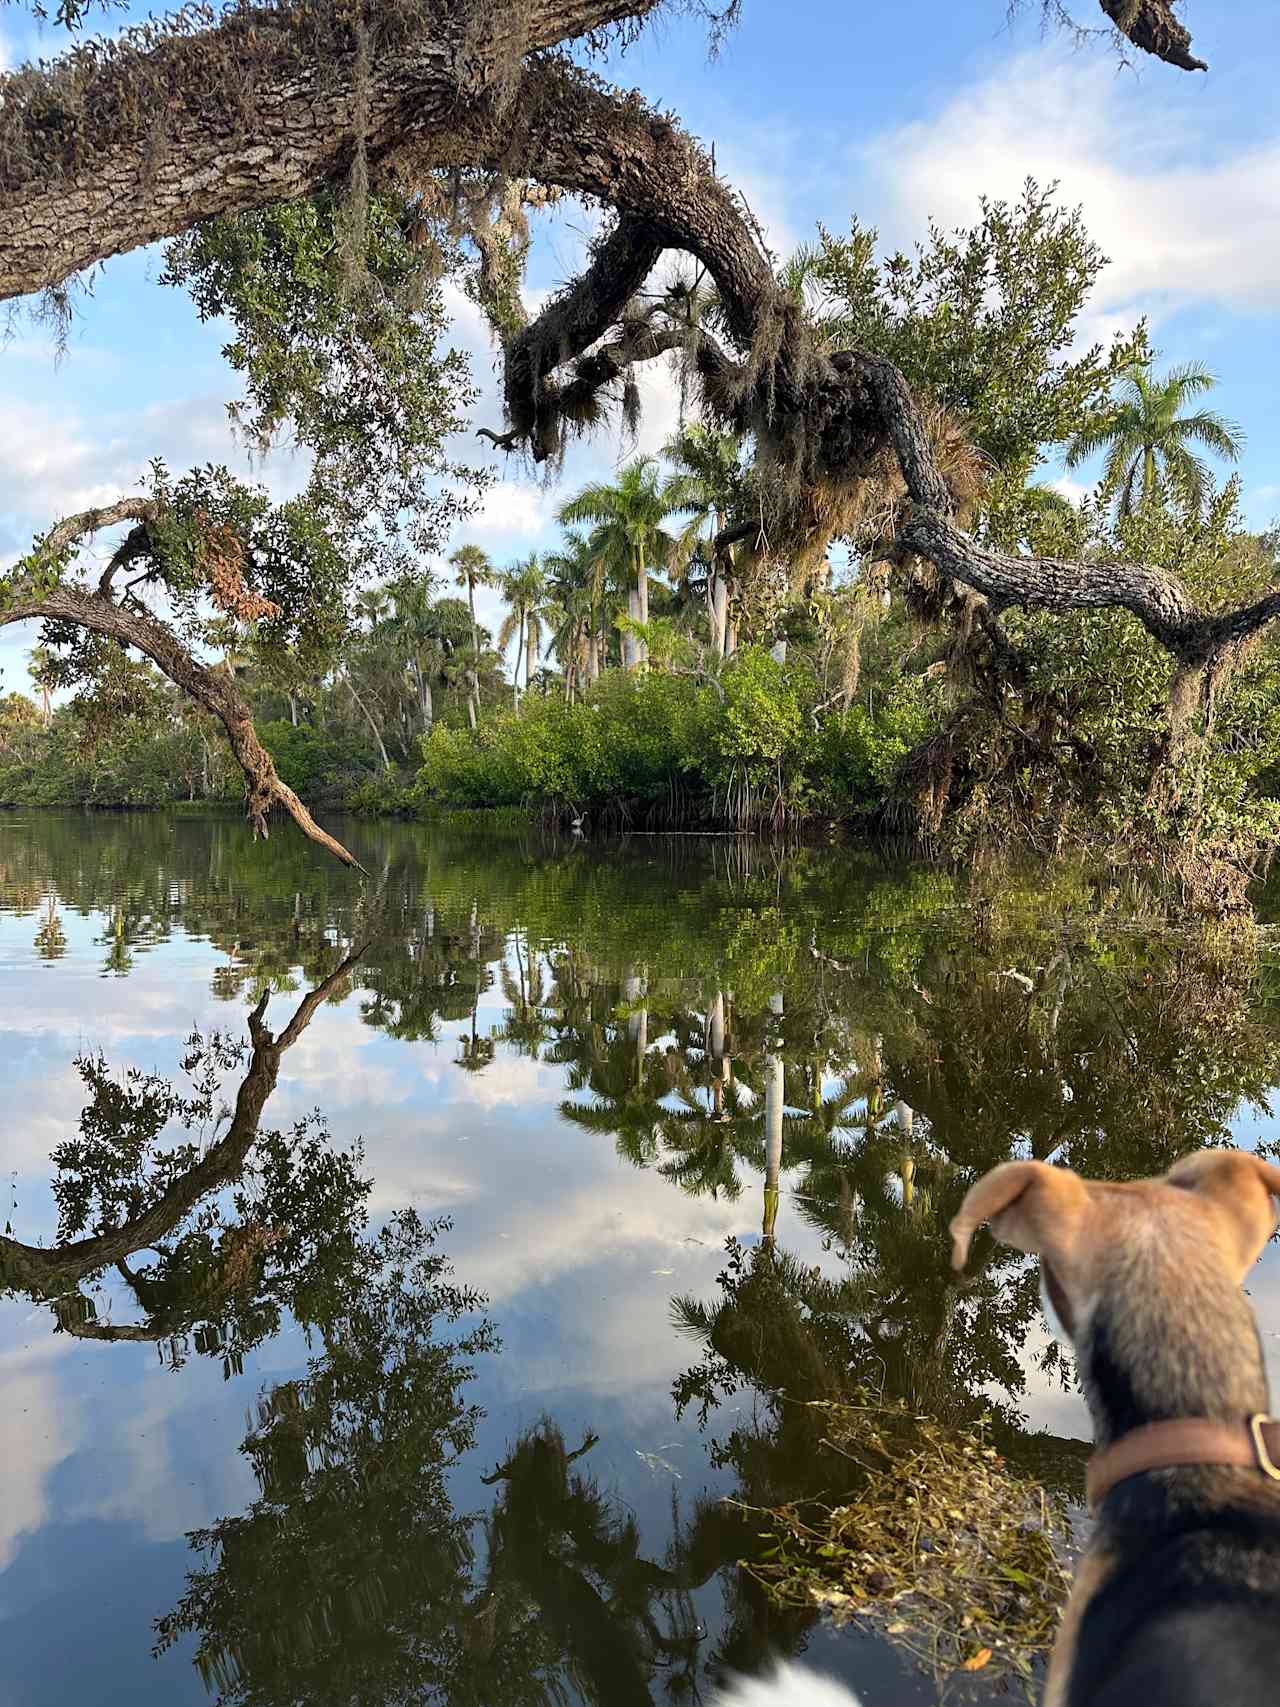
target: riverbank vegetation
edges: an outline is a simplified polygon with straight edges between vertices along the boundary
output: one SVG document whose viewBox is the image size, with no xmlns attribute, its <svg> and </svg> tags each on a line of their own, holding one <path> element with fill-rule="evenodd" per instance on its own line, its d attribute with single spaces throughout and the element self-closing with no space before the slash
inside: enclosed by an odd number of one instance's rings
<svg viewBox="0 0 1280 1707">
<path fill-rule="evenodd" d="M 1200 702 L 1171 653 L 1125 610 L 991 611 L 921 562 L 899 563 L 886 538 L 902 496 L 899 472 L 887 464 L 801 550 L 775 552 L 765 530 L 758 442 L 690 418 L 656 458 L 635 455 L 610 483 L 594 483 L 563 499 L 557 547 L 501 566 L 467 542 L 446 561 L 381 541 L 359 574 L 335 569 L 330 631 L 284 647 L 269 612 L 224 612 L 201 632 L 222 654 L 207 670 L 237 696 L 283 784 L 309 805 L 384 811 L 518 806 L 591 827 L 774 829 L 832 822 L 906 837 L 953 854 L 1006 844 L 1049 855 L 1073 845 L 1168 864 L 1217 902 L 1235 901 L 1280 834 L 1280 656 L 1264 634 L 1224 658 Z M 1217 481 L 1198 450 L 1229 460 L 1240 434 L 1200 401 L 1212 378 L 1196 367 L 1162 375 L 1141 324 L 1106 348 L 1076 351 L 1076 321 L 1104 261 L 1076 215 L 1031 183 L 1018 204 L 988 203 L 972 230 L 932 234 L 913 257 L 878 255 L 873 232 L 824 233 L 781 272 L 791 299 L 829 344 L 856 343 L 891 359 L 934 407 L 931 431 L 975 537 L 1036 560 L 1165 567 L 1205 610 L 1258 599 L 1280 576 L 1277 536 L 1245 527 L 1235 480 Z M 243 785 L 214 713 L 109 641 L 85 656 L 55 627 L 31 656 L 35 698 L 12 693 L 0 705 L 0 801 L 6 804 L 160 805 L 182 800 L 235 800 Z M 1107 461 L 1098 487 L 1075 502 L 1036 478 L 1054 453 L 1074 462 L 1101 450 Z M 477 591 L 496 590 L 504 614 L 493 630 L 477 619 Z M 51 710 L 50 688 L 70 686 L 73 697 Z"/>
<path fill-rule="evenodd" d="M 1196 364 L 1166 370 L 1141 325 L 1083 348 L 1079 318 L 1105 260 L 1075 213 L 1031 181 L 1016 202 L 988 201 L 970 229 L 928 231 L 912 253 L 886 255 L 856 216 L 777 265 L 702 151 L 677 129 L 513 45 L 498 84 L 526 105 L 525 157 L 493 172 L 487 146 L 461 122 L 428 165 L 370 178 L 364 131 L 349 185 L 319 177 L 302 199 L 206 216 L 186 192 L 149 236 L 168 238 L 163 281 L 233 328 L 225 354 L 245 385 L 233 418 L 256 446 L 289 435 L 311 461 L 305 490 L 282 505 L 214 467 L 174 477 L 157 461 L 141 495 L 58 521 L 9 572 L 0 620 L 42 622 L 37 685 L 73 693 L 53 715 L 11 695 L 0 734 L 0 798 L 9 803 L 153 804 L 245 792 L 255 829 L 280 808 L 340 860 L 350 853 L 315 822 L 308 805 L 346 803 L 372 810 L 519 804 L 579 822 L 756 829 L 834 819 L 955 852 L 1013 844 L 1046 855 L 1073 843 L 1173 867 L 1217 903 L 1234 903 L 1275 844 L 1277 537 L 1248 531 L 1229 470 L 1242 436 L 1204 401 L 1213 378 Z M 555 473 L 571 440 L 616 419 L 634 435 L 643 363 L 673 363 L 686 407 L 661 457 L 625 455 L 615 478 L 564 494 L 554 546 L 496 565 L 470 541 L 442 560 L 492 476 L 454 454 L 476 398 L 464 357 L 448 345 L 445 282 L 461 285 L 484 310 L 503 353 L 506 430 L 479 433 Z M 533 214 L 567 195 L 600 196 L 615 212 L 575 279 L 530 318 L 520 293 Z M 57 69 L 21 73 L 8 112 L 26 185 L 54 195 L 67 169 L 26 126 Z M 1074 466 L 1103 456 L 1101 483 L 1079 501 L 1043 482 L 1056 460 Z M 1130 43 L 1187 70 L 1186 32 L 1128 24 Z M 90 253 L 36 277 L 19 265 L 6 288 L 54 287 Z M 130 91 L 145 88 L 153 41 L 128 44 Z M 174 106 L 173 158 L 207 146 L 208 118 L 187 137 Z M 499 588 L 505 615 L 486 631 L 475 603 L 484 586 Z M 687 256 L 647 289 L 664 248 Z M 639 167 L 592 175 L 621 148 Z M 99 73 L 106 88 L 125 66 L 108 53 Z M 662 186 L 695 185 L 677 210 Z M 104 568 L 87 558 L 95 538 L 110 548 Z"/>
</svg>

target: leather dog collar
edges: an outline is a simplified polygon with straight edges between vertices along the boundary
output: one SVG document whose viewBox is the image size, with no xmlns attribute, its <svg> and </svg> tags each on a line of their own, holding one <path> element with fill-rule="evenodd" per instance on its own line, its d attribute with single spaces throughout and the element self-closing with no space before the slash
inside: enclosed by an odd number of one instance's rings
<svg viewBox="0 0 1280 1707">
<path fill-rule="evenodd" d="M 1235 1425 L 1196 1417 L 1166 1421 L 1140 1426 L 1091 1456 L 1086 1469 L 1086 1490 L 1089 1512 L 1094 1513 L 1107 1493 L 1120 1481 L 1145 1471 L 1182 1466 L 1219 1466 L 1257 1469 L 1280 1483 L 1280 1421 L 1259 1413 Z"/>
</svg>

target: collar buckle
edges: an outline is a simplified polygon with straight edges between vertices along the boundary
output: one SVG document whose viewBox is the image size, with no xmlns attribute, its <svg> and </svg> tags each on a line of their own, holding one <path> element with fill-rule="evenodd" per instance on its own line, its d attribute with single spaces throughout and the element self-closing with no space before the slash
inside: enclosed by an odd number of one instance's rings
<svg viewBox="0 0 1280 1707">
<path fill-rule="evenodd" d="M 1249 1418 L 1249 1429 L 1258 1466 L 1271 1480 L 1280 1481 L 1280 1469 L 1273 1460 L 1269 1452 L 1263 1432 L 1263 1426 L 1275 1420 L 1263 1413 L 1256 1413 Z"/>
</svg>

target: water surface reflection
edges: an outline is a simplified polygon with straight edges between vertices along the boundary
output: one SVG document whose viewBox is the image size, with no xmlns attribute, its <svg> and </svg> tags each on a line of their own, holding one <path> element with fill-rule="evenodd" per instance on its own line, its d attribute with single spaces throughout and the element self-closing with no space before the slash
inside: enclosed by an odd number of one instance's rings
<svg viewBox="0 0 1280 1707">
<path fill-rule="evenodd" d="M 949 1273 L 945 1225 L 975 1173 L 1017 1154 L 1113 1176 L 1151 1172 L 1200 1143 L 1270 1141 L 1268 1094 L 1280 1076 L 1274 969 L 1256 947 L 1134 928 L 1130 900 L 1078 874 L 989 888 L 851 855 L 648 838 L 607 850 L 401 826 L 347 826 L 375 883 L 365 888 L 286 839 L 256 848 L 229 818 L 0 818 L 0 1021 L 9 1099 L 0 1266 L 0 1361 L 10 1402 L 0 1428 L 0 1694 L 7 1700 L 494 1703 L 699 1701 L 720 1669 L 799 1649 L 855 1681 L 868 1703 L 932 1701 L 938 1692 L 895 1635 L 824 1631 L 805 1607 L 777 1608 L 736 1561 L 760 1554 L 758 1507 L 855 1494 L 867 1470 L 830 1446 L 822 1403 L 868 1395 L 957 1429 L 983 1423 L 1015 1474 L 1055 1496 L 1077 1490 L 1085 1415 L 1039 1316 L 1034 1272 L 986 1239 L 962 1282 Z M 1271 1265 L 1253 1287 L 1267 1336 L 1280 1327 Z M 1000 1654 L 964 1691 L 988 1699 L 1009 1673 Z"/>
</svg>

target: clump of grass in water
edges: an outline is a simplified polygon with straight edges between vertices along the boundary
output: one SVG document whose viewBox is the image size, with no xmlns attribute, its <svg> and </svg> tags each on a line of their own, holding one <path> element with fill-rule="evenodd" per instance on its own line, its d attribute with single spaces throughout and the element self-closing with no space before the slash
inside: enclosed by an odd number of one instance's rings
<svg viewBox="0 0 1280 1707">
<path fill-rule="evenodd" d="M 864 1401 L 815 1402 L 811 1408 L 828 1411 L 825 1445 L 858 1464 L 866 1477 L 856 1495 L 843 1504 L 746 1508 L 770 1518 L 766 1552 L 740 1565 L 783 1605 L 820 1605 L 838 1624 L 855 1621 L 894 1639 L 940 1684 L 958 1673 L 981 1673 L 985 1682 L 1022 1680 L 1029 1696 L 1037 1662 L 1047 1658 L 1069 1586 L 1070 1535 L 1066 1499 L 1015 1473 L 991 1445 L 981 1424 L 971 1430 L 936 1422 L 870 1395 Z"/>
</svg>

